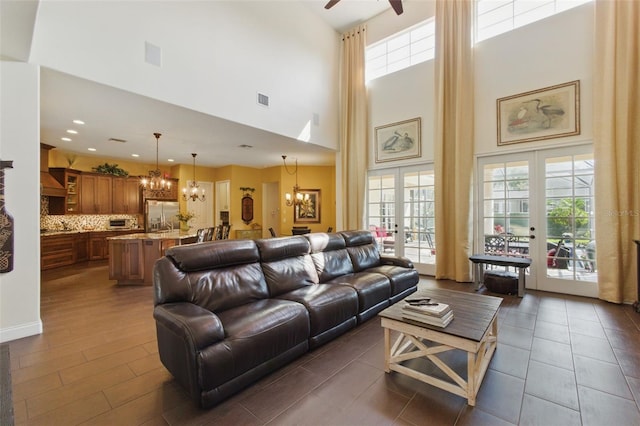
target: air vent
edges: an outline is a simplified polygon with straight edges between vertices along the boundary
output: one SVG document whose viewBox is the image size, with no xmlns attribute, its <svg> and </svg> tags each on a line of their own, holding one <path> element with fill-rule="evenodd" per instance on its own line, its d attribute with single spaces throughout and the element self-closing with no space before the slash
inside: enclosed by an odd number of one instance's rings
<svg viewBox="0 0 640 426">
<path fill-rule="evenodd" d="M 268 96 L 264 94 L 258 93 L 258 95 L 257 100 L 258 104 L 269 107 L 269 98 Z"/>
<path fill-rule="evenodd" d="M 126 143 L 127 141 L 123 139 L 113 138 L 109 138 L 108 141 L 111 142 Z"/>
</svg>

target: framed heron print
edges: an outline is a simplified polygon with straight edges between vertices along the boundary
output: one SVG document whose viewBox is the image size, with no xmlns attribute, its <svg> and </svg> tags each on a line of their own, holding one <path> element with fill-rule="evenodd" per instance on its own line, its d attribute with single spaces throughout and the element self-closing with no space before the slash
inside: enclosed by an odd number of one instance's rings
<svg viewBox="0 0 640 426">
<path fill-rule="evenodd" d="M 381 126 L 375 128 L 375 161 L 376 163 L 421 157 L 421 118 L 416 118 Z"/>
<path fill-rule="evenodd" d="M 497 99 L 497 145 L 504 145 L 570 136 L 580 134 L 580 82 L 577 80 L 561 84 Z"/>
</svg>

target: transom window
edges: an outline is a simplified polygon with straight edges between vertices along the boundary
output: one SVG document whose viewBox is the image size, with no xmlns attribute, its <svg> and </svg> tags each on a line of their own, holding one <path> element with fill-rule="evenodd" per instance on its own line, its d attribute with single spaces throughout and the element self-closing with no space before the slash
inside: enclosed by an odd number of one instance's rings
<svg viewBox="0 0 640 426">
<path fill-rule="evenodd" d="M 435 46 L 435 21 L 433 17 L 428 20 L 393 35 L 371 45 L 366 48 L 365 56 L 366 82 L 374 79 L 434 58 Z"/>
<path fill-rule="evenodd" d="M 484 40 L 511 30 L 542 19 L 589 2 L 593 0 L 476 0 L 476 42 Z"/>
</svg>

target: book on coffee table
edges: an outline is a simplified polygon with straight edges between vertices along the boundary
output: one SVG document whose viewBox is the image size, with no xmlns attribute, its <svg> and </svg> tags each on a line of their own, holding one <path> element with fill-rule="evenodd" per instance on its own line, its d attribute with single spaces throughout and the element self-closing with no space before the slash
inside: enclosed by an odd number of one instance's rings
<svg viewBox="0 0 640 426">
<path fill-rule="evenodd" d="M 420 303 L 404 302 L 403 310 L 436 317 L 442 317 L 447 313 L 451 312 L 451 308 L 448 304 L 440 303 Z"/>
<path fill-rule="evenodd" d="M 453 320 L 454 316 L 452 310 L 450 310 L 441 317 L 429 315 L 427 315 L 413 311 L 414 310 L 405 309 L 402 313 L 402 317 L 411 320 L 419 322 L 430 325 L 441 327 L 445 327 Z"/>
</svg>

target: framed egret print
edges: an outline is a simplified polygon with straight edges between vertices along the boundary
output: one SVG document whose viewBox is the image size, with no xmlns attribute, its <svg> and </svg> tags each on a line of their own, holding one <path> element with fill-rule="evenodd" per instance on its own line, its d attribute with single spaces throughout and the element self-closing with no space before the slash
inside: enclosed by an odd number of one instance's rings
<svg viewBox="0 0 640 426">
<path fill-rule="evenodd" d="M 375 162 L 379 163 L 404 159 L 417 158 L 421 157 L 421 117 L 381 126 L 375 128 Z"/>
<path fill-rule="evenodd" d="M 579 101 L 580 89 L 580 82 L 578 80 L 497 99 L 497 145 L 504 145 L 563 137 L 580 134 L 580 105 Z"/>
</svg>

